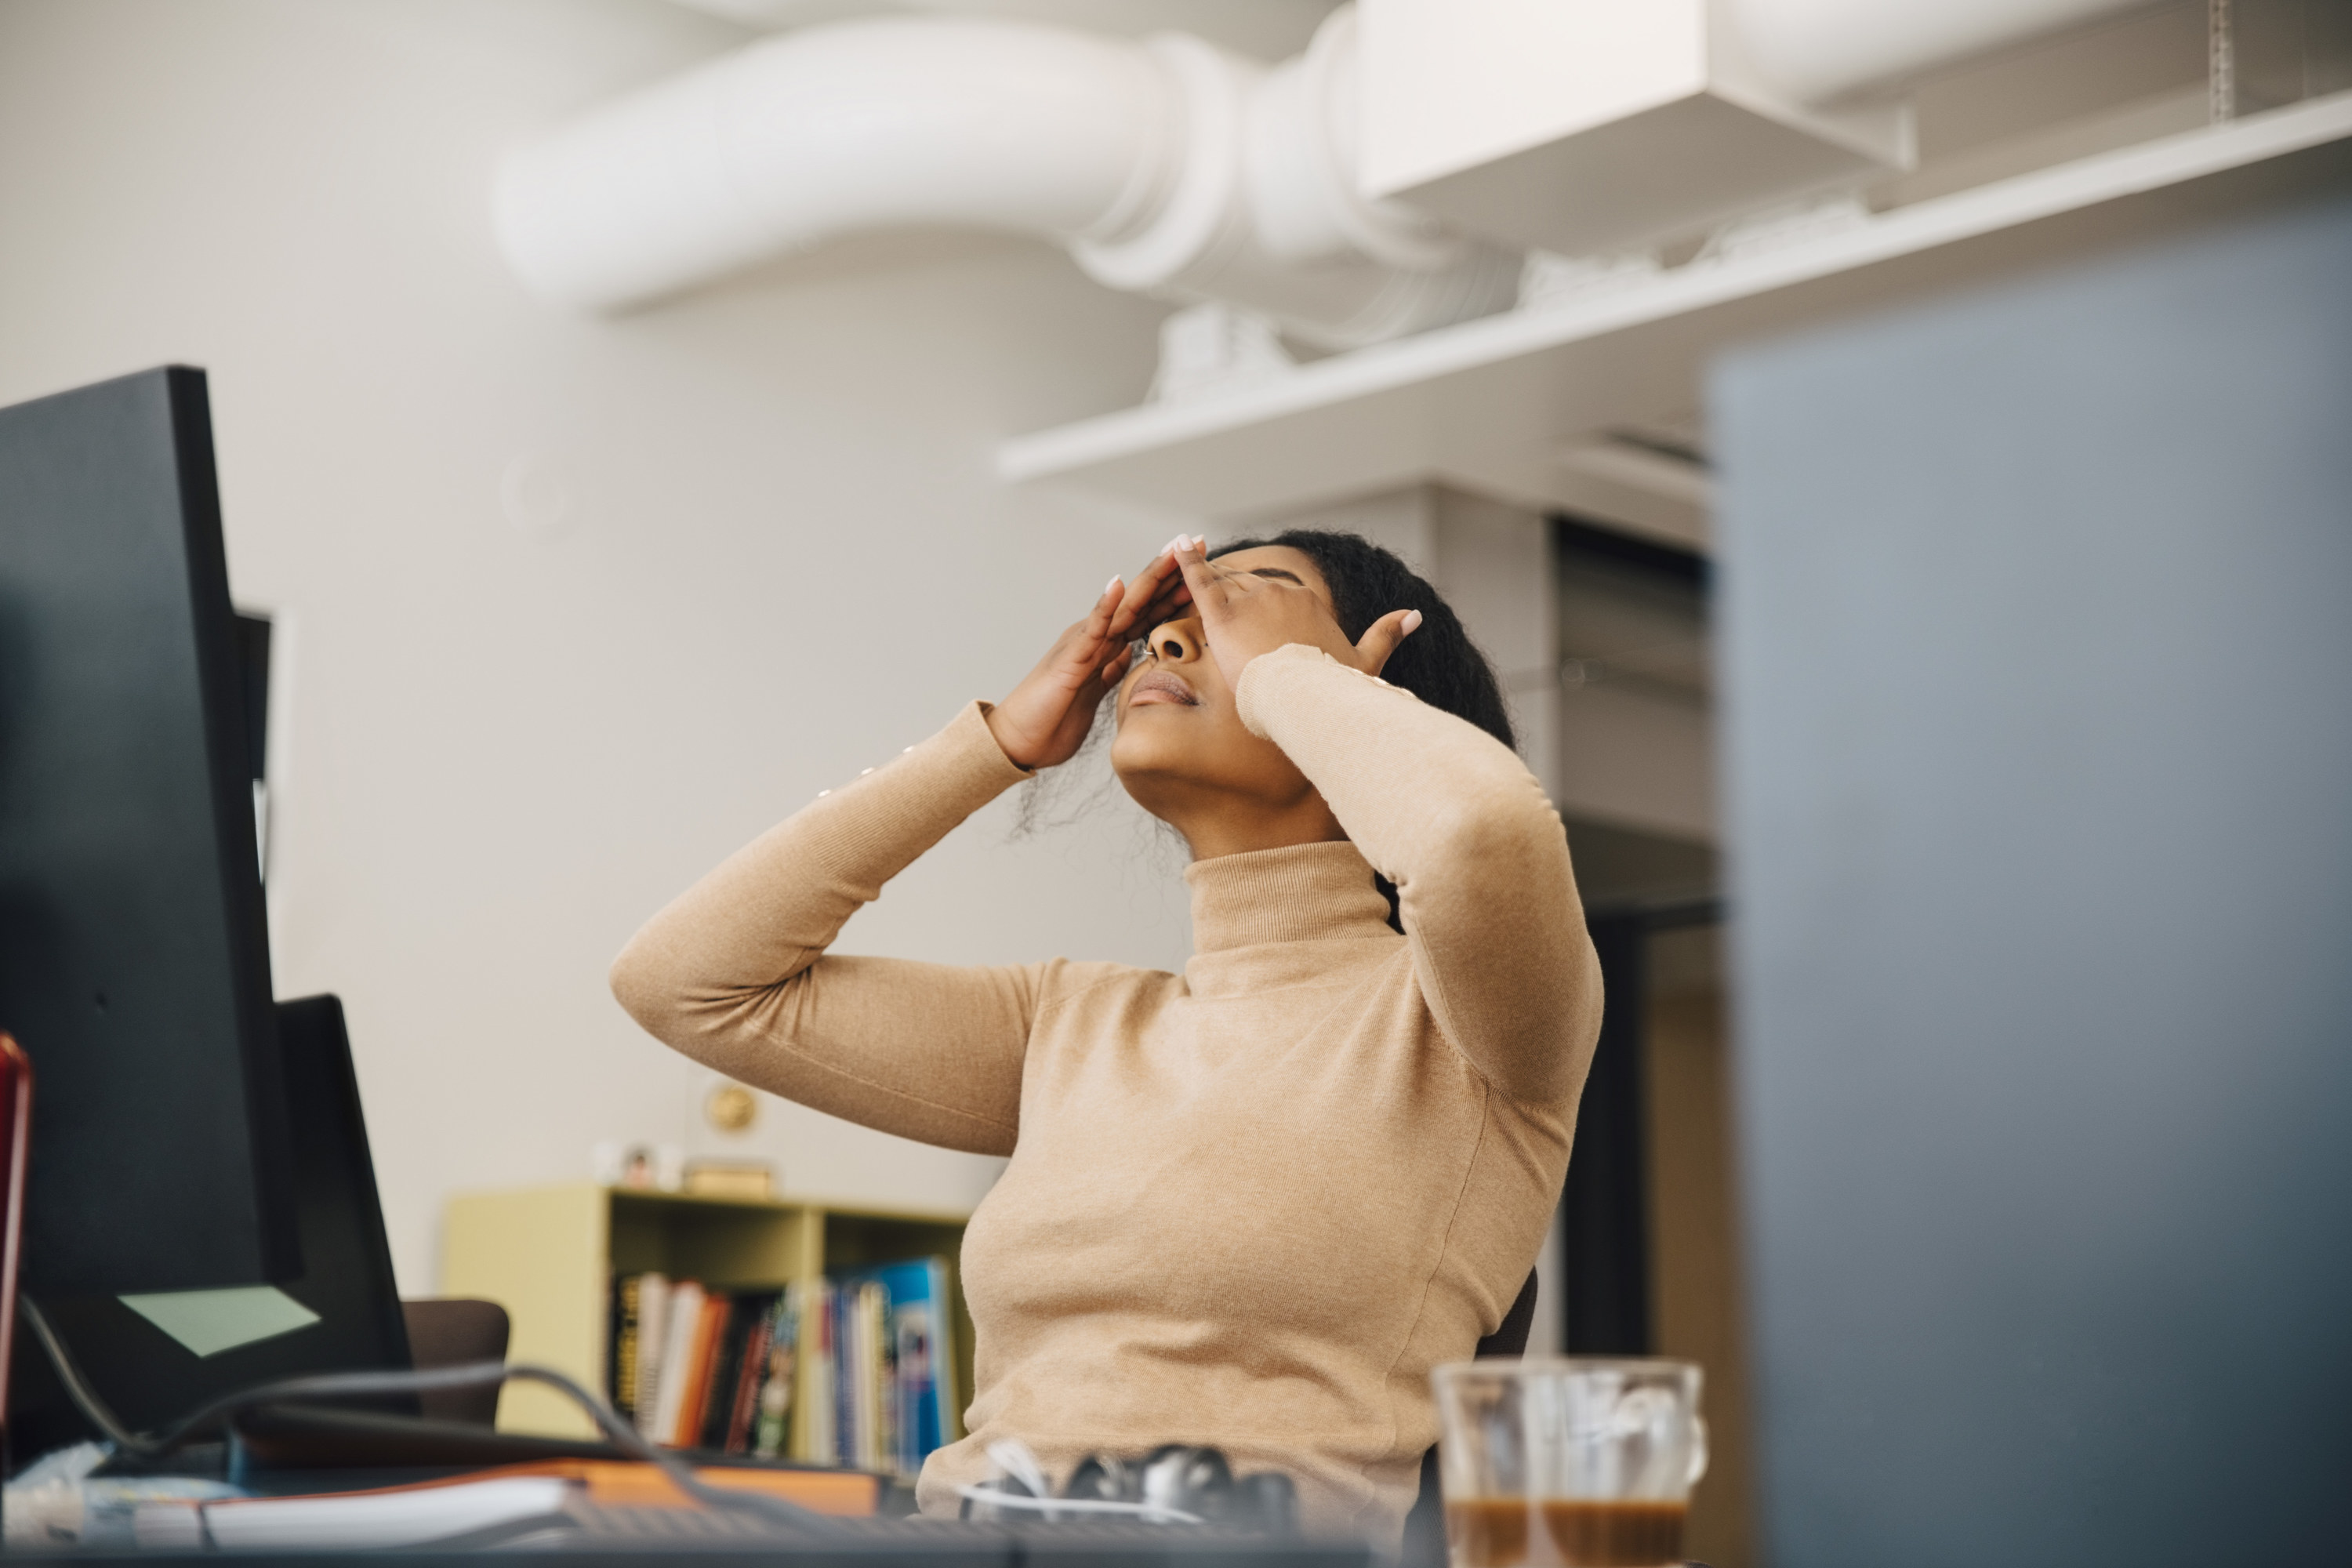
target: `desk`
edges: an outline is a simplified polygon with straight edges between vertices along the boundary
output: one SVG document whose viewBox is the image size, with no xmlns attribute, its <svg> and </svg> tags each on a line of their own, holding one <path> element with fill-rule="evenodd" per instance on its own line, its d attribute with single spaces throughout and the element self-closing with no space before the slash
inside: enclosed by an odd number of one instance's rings
<svg viewBox="0 0 2352 1568">
<path fill-rule="evenodd" d="M 583 1538 L 578 1545 L 517 1549 L 515 1560 L 550 1568 L 664 1568 L 684 1556 L 718 1565 L 775 1563 L 795 1568 L 1374 1568 L 1371 1548 L 1357 1542 L 1279 1542 L 1126 1524 L 1004 1526 L 923 1520 L 850 1521 L 839 1539 L 798 1543 L 757 1534 L 663 1532 L 656 1522 L 640 1518 L 636 1525 Z M 416 1550 L 355 1552 L 9 1552 L 10 1568 L 289 1568 L 289 1563 L 348 1559 L 371 1568 L 446 1568 L 485 1562 L 484 1552 Z"/>
</svg>

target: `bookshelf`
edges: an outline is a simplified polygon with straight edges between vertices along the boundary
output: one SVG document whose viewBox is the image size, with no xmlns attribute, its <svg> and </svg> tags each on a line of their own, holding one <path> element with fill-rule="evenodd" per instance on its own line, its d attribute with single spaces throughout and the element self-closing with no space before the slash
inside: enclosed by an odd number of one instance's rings
<svg viewBox="0 0 2352 1568">
<path fill-rule="evenodd" d="M 446 1211 L 441 1287 L 444 1294 L 497 1301 L 511 1317 L 510 1359 L 551 1366 L 604 1393 L 612 1282 L 615 1277 L 654 1269 L 723 1290 L 773 1289 L 854 1268 L 930 1256 L 946 1257 L 954 1307 L 950 1342 L 961 1397 L 971 1390 L 973 1337 L 956 1268 L 967 1215 L 884 1211 L 816 1202 L 698 1196 L 581 1184 L 455 1196 Z M 592 1434 L 589 1420 L 553 1390 L 510 1384 L 501 1397 L 498 1426 L 505 1430 L 571 1436 Z M 795 1398 L 792 1449 L 805 1454 L 809 1401 Z"/>
</svg>

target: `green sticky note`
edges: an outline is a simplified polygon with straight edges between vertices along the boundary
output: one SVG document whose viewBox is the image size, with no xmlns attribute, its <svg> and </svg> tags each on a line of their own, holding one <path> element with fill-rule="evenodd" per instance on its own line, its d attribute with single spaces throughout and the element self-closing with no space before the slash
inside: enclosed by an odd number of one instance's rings
<svg viewBox="0 0 2352 1568">
<path fill-rule="evenodd" d="M 198 1356 L 204 1357 L 300 1329 L 320 1321 L 320 1315 L 272 1286 L 249 1287 L 121 1296 L 121 1301 Z"/>
</svg>

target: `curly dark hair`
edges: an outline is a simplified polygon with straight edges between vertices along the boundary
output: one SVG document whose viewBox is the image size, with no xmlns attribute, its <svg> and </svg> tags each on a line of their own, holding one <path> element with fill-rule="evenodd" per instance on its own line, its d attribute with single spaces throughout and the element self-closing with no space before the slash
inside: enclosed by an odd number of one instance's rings
<svg viewBox="0 0 2352 1568">
<path fill-rule="evenodd" d="M 1242 550 L 1278 546 L 1297 550 L 1314 562 L 1330 591 L 1340 628 L 1352 643 L 1381 616 L 1399 609 L 1420 610 L 1422 626 L 1398 647 L 1381 673 L 1385 680 L 1411 691 L 1427 704 L 1467 721 L 1516 751 L 1516 736 L 1495 669 L 1436 590 L 1396 555 L 1357 533 L 1295 528 L 1266 538 L 1249 538 L 1219 543 L 1210 553 L 1212 559 Z"/>
</svg>

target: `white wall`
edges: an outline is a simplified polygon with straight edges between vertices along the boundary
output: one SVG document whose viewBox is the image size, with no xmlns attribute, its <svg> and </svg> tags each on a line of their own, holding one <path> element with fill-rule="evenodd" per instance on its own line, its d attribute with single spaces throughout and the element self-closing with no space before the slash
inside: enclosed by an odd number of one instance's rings
<svg viewBox="0 0 2352 1568">
<path fill-rule="evenodd" d="M 583 1177 L 595 1139 L 685 1136 L 708 1076 L 638 1034 L 606 995 L 604 966 L 640 921 L 725 853 L 811 796 L 927 733 L 970 697 L 1002 694 L 1109 573 L 1139 564 L 1178 524 L 1001 489 L 987 471 L 995 437 L 1136 400 L 1148 382 L 1158 309 L 1095 289 L 1047 250 L 991 241 L 892 240 L 804 259 L 666 310 L 602 325 L 553 317 L 522 298 L 492 253 L 484 194 L 496 149 L 578 105 L 737 41 L 727 26 L 647 0 L 0 0 L 0 403 L 175 360 L 210 369 L 234 592 L 292 626 L 272 869 L 278 993 L 339 992 L 346 999 L 403 1289 L 433 1287 L 440 1201 L 459 1189 Z M 1189 949 L 1176 871 L 1116 798 L 1076 831 L 1007 847 L 1002 806 L 952 839 L 850 929 L 848 949 L 985 962 L 1073 953 L 1170 965 Z M 770 1100 L 751 1148 L 780 1161 L 790 1189 L 907 1205 L 966 1205 L 985 1191 L 994 1163 L 907 1145 Z"/>
</svg>

